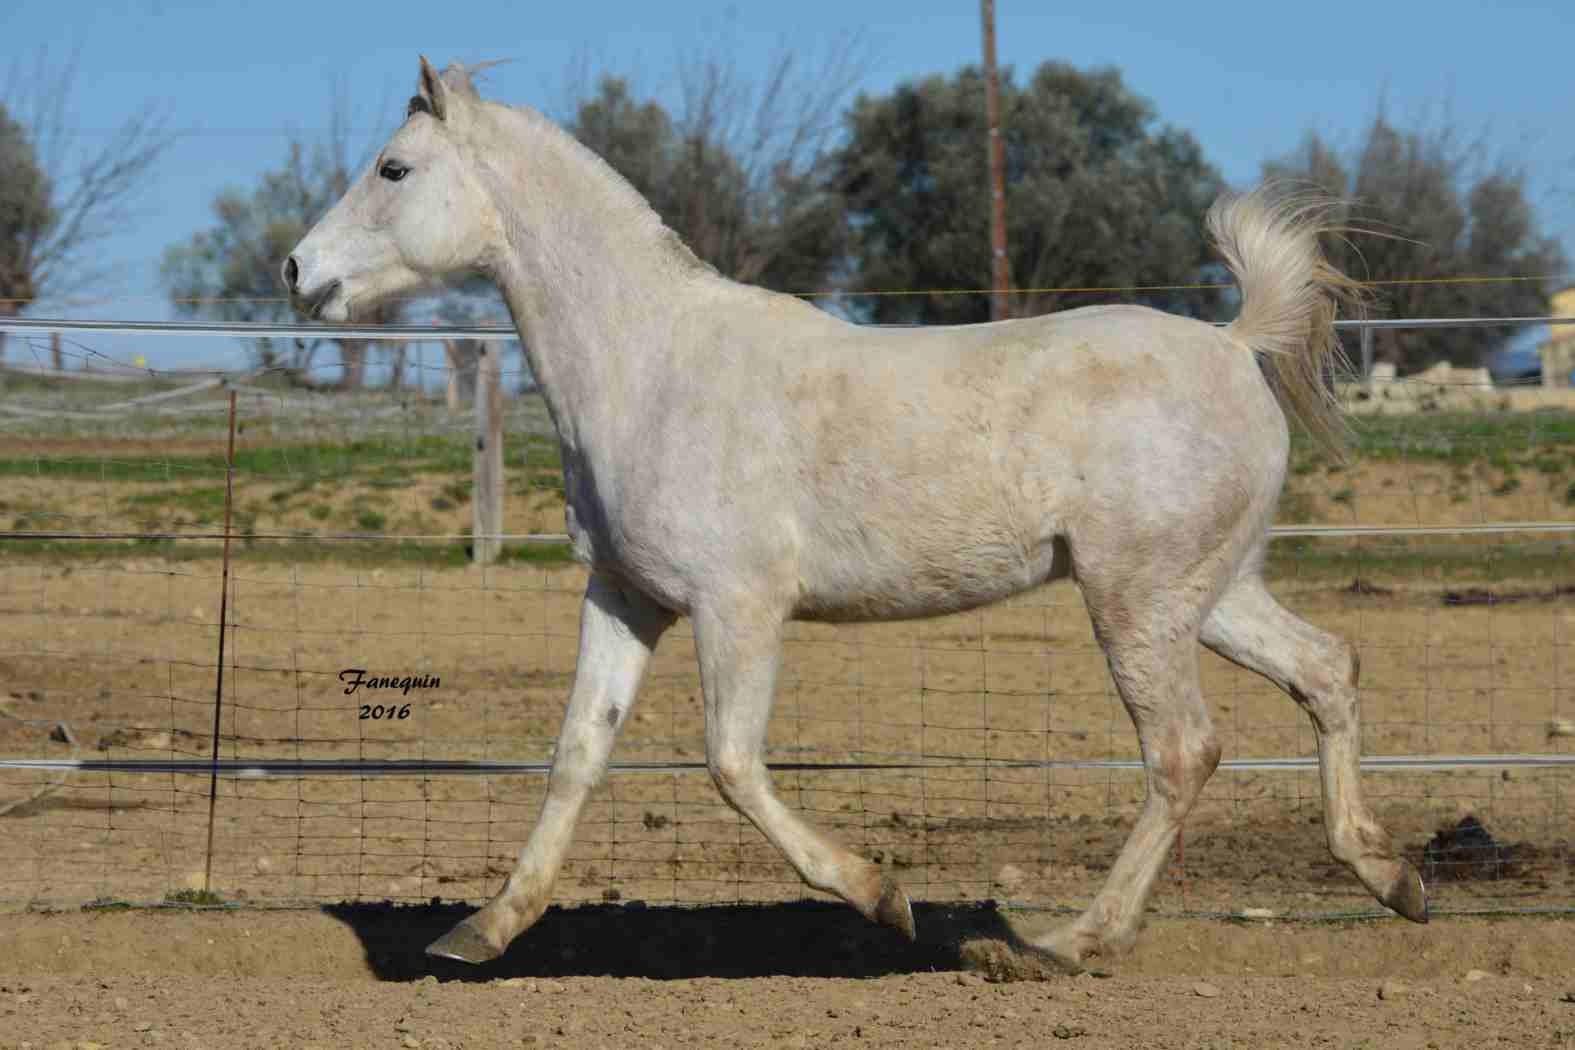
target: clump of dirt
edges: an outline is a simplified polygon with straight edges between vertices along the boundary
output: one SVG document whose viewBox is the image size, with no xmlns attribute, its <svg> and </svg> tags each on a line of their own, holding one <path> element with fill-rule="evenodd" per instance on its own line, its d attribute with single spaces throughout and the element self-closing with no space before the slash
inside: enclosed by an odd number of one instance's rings
<svg viewBox="0 0 1575 1050">
<path fill-rule="evenodd" d="M 1340 589 L 1344 593 L 1359 596 L 1388 596 L 1394 593 L 1392 588 L 1385 587 L 1356 576 L 1349 585 Z"/>
<path fill-rule="evenodd" d="M 1549 589 L 1532 591 L 1514 590 L 1496 592 L 1483 588 L 1468 588 L 1444 591 L 1442 595 L 1443 604 L 1447 606 L 1492 605 L 1528 601 L 1551 601 L 1566 597 L 1575 597 L 1575 585 L 1560 585 Z"/>
<path fill-rule="evenodd" d="M 994 983 L 1007 983 L 1025 981 L 1047 981 L 1067 977 L 1066 972 L 1049 960 L 1029 951 L 1021 951 L 1004 941 L 990 938 L 975 938 L 963 941 L 959 949 L 960 960 L 965 967 L 982 975 L 985 980 Z"/>
<path fill-rule="evenodd" d="M 1525 877 L 1537 851 L 1528 843 L 1499 843 L 1473 815 L 1467 815 L 1452 827 L 1442 829 L 1422 848 L 1421 861 L 1422 875 L 1425 881 L 1494 880 Z"/>
</svg>

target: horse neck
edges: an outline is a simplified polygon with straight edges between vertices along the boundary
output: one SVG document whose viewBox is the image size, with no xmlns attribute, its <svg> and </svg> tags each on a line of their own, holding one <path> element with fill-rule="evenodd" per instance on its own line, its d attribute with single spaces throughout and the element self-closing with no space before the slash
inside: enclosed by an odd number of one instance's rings
<svg viewBox="0 0 1575 1050">
<path fill-rule="evenodd" d="M 494 274 L 523 340 L 526 356 L 564 441 L 573 446 L 594 442 L 593 432 L 627 419 L 639 403 L 645 377 L 670 365 L 672 323 L 707 272 L 636 193 L 587 149 L 553 129 L 531 128 L 531 141 L 516 151 L 527 158 L 521 169 L 495 173 L 495 196 L 508 244 Z"/>
</svg>

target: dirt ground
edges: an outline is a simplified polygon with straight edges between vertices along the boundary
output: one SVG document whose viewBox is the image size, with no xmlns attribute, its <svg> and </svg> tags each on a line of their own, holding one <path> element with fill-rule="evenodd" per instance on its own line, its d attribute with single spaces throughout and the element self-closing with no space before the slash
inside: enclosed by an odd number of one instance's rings
<svg viewBox="0 0 1575 1050">
<path fill-rule="evenodd" d="M 933 621 L 852 628 L 794 624 L 770 742 L 773 763 L 873 762 L 895 767 L 876 772 L 780 771 L 776 779 L 788 804 L 890 867 L 916 899 L 1080 906 L 1090 898 L 1126 836 L 1144 795 L 1140 770 L 1002 766 L 1002 761 L 1137 760 L 1137 746 L 1073 588 L 1062 583 L 983 612 Z M 575 661 L 579 570 L 514 566 L 485 572 L 242 565 L 232 579 L 221 754 L 231 758 L 547 760 Z M 5 568 L 0 620 L 0 753 L 36 757 L 207 759 L 213 722 L 217 566 L 130 560 L 69 566 L 25 562 Z M 1275 588 L 1302 615 L 1361 643 L 1366 755 L 1569 755 L 1575 739 L 1558 732 L 1575 714 L 1575 599 L 1548 596 L 1546 579 L 1494 584 L 1513 603 L 1448 605 L 1437 588 L 1394 583 L 1388 590 L 1282 580 Z M 537 814 L 543 778 L 513 776 L 221 781 L 217 800 L 212 887 L 240 901 L 485 900 L 508 871 Z M 690 770 L 612 776 L 589 806 L 557 891 L 560 900 L 703 904 L 812 897 L 769 845 L 722 804 L 703 769 L 703 732 L 691 637 L 681 623 L 664 642 L 614 760 L 687 763 Z M 103 897 L 146 902 L 202 884 L 208 798 L 206 775 L 103 773 L 74 775 L 59 790 L 0 816 L 10 847 L 0 875 L 0 900 L 71 904 Z M 1373 904 L 1324 846 L 1320 789 L 1314 771 L 1223 771 L 1211 781 L 1154 903 L 1164 913 L 1270 908 L 1280 914 L 1344 914 Z M 1575 901 L 1575 776 L 1568 767 L 1368 772 L 1364 786 L 1379 815 L 1417 862 L 1437 830 L 1473 816 L 1498 842 L 1488 870 L 1428 873 L 1435 904 L 1447 908 L 1568 906 Z M 1205 653 L 1204 683 L 1227 760 L 1314 754 L 1306 718 L 1273 686 Z M 345 695 L 340 670 L 437 679 L 436 687 Z M 0 801 L 24 799 L 48 780 L 42 773 L 0 771 Z M 389 708 L 409 703 L 408 718 L 360 718 L 362 702 Z"/>
<path fill-rule="evenodd" d="M 986 611 L 922 623 L 853 628 L 794 625 L 770 740 L 772 763 L 876 762 L 884 771 L 778 771 L 786 802 L 891 869 L 915 898 L 920 941 L 911 947 L 808 891 L 757 833 L 724 807 L 701 769 L 614 775 L 589 805 L 548 915 L 495 964 L 475 970 L 427 959 L 419 949 L 497 888 L 534 821 L 543 779 L 535 775 L 220 781 L 216 801 L 211 885 L 234 910 L 121 909 L 203 885 L 209 797 L 206 775 L 79 773 L 55 787 L 38 771 L 0 771 L 0 1048 L 383 1048 L 767 1046 L 1398 1047 L 1575 1046 L 1575 938 L 1568 918 L 1466 918 L 1444 912 L 1575 907 L 1575 769 L 1513 767 L 1366 773 L 1363 785 L 1379 816 L 1428 875 L 1435 921 L 1327 921 L 1374 905 L 1325 849 L 1320 789 L 1313 771 L 1220 770 L 1193 814 L 1135 954 L 1078 978 L 1049 971 L 1017 941 L 1089 901 L 1142 803 L 1139 771 L 1004 762 L 1135 761 L 1138 749 L 1074 590 L 1063 583 Z M 356 569 L 304 560 L 299 565 L 237 564 L 229 598 L 220 753 L 226 758 L 547 760 L 575 663 L 578 569 Z M 129 553 L 96 561 L 0 560 L 0 755 L 40 758 L 207 759 L 213 727 L 219 562 L 169 562 Z M 1571 575 L 1498 580 L 1462 601 L 1436 572 L 1389 577 L 1377 543 L 1374 574 L 1277 580 L 1274 591 L 1299 614 L 1360 644 L 1366 755 L 1567 755 L 1575 748 L 1575 594 Z M 1546 455 L 1517 465 L 1387 461 L 1296 472 L 1281 521 L 1397 525 L 1570 519 L 1572 460 Z M 471 512 L 447 477 L 401 476 L 305 484 L 306 476 L 239 478 L 240 508 L 255 528 L 464 532 Z M 0 486 L 0 524 L 14 528 L 194 528 L 213 519 L 217 472 L 138 485 L 16 475 Z M 614 760 L 704 764 L 692 641 L 681 624 L 664 643 Z M 1205 653 L 1203 682 L 1227 761 L 1314 754 L 1306 718 L 1275 688 Z M 512 478 L 507 522 L 514 532 L 562 528 L 558 495 Z M 1494 841 L 1462 864 L 1429 851 L 1437 833 L 1471 817 Z M 341 671 L 437 680 L 409 691 L 345 694 Z M 103 453 L 95 441 L 0 448 L 14 457 Z M 201 452 L 159 438 L 150 450 Z"/>
<path fill-rule="evenodd" d="M 199 913 L 180 911 L 0 915 L 0 1048 L 327 1048 L 658 1047 L 831 1047 L 1045 1046 L 1190 1048 L 1249 1047 L 1451 1048 L 1575 1046 L 1575 943 L 1568 920 L 1452 920 L 1416 927 L 1399 921 L 1312 925 L 1156 920 L 1134 953 L 1099 974 L 1071 977 L 1045 970 L 1010 947 L 1013 925 L 1028 933 L 1044 916 L 1007 916 L 986 907 L 920 906 L 920 942 L 910 946 L 837 907 L 791 905 L 761 908 L 641 909 L 601 906 L 552 911 L 500 961 L 476 970 L 424 959 L 418 947 L 459 914 L 456 909 L 355 907 L 296 912 Z"/>
</svg>

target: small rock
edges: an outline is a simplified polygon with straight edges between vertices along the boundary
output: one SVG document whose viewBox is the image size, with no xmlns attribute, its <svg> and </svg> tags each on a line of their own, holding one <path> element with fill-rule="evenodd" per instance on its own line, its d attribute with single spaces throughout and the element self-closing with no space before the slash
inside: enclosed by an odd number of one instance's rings
<svg viewBox="0 0 1575 1050">
<path fill-rule="evenodd" d="M 1025 880 L 1026 874 L 1022 869 L 1015 865 L 1010 863 L 1003 866 L 997 873 L 995 879 L 996 883 L 1007 888 L 1015 887 Z"/>
<path fill-rule="evenodd" d="M 1387 979 L 1380 984 L 1377 994 L 1379 998 L 1386 1001 L 1396 1000 L 1410 993 L 1410 987 L 1401 981 L 1394 979 Z"/>
<path fill-rule="evenodd" d="M 412 1035 L 407 1034 L 402 1037 L 401 1041 L 401 1045 L 409 1050 L 419 1050 L 420 1045 L 420 1041 Z"/>
<path fill-rule="evenodd" d="M 1193 986 L 1193 991 L 1195 995 L 1205 998 L 1213 998 L 1218 997 L 1221 993 L 1219 988 L 1205 981 L 1198 981 Z"/>
<path fill-rule="evenodd" d="M 1051 1033 L 1058 1039 L 1069 1039 L 1083 1036 L 1087 1034 L 1086 1029 L 1080 1026 L 1069 1026 L 1065 1024 L 1057 1024 Z"/>
<path fill-rule="evenodd" d="M 404 1033 L 413 1032 L 413 1028 L 406 1019 L 402 1018 L 394 1024 L 394 1031 L 400 1033 Z"/>
<path fill-rule="evenodd" d="M 969 972 L 961 972 L 956 975 L 955 980 L 956 984 L 964 986 L 981 986 L 985 983 L 983 978 L 977 974 Z"/>
<path fill-rule="evenodd" d="M 113 1002 L 115 1008 L 120 1011 L 124 1011 L 129 1008 L 129 1003 L 127 999 L 123 997 L 116 997 Z"/>
<path fill-rule="evenodd" d="M 1269 919 L 1274 917 L 1276 913 L 1273 909 L 1267 908 L 1254 907 L 1242 909 L 1241 916 L 1248 919 Z"/>
<path fill-rule="evenodd" d="M 1475 982 L 1491 978 L 1491 974 L 1485 971 L 1478 969 L 1471 969 L 1465 975 L 1464 980 L 1467 982 Z"/>
<path fill-rule="evenodd" d="M 142 1022 L 138 1022 L 133 1025 L 133 1030 L 140 1033 L 150 1031 L 154 1026 L 149 1022 L 144 1021 Z"/>
<path fill-rule="evenodd" d="M 1575 989 L 1565 992 L 1561 997 L 1560 1001 L 1575 1004 Z"/>
</svg>

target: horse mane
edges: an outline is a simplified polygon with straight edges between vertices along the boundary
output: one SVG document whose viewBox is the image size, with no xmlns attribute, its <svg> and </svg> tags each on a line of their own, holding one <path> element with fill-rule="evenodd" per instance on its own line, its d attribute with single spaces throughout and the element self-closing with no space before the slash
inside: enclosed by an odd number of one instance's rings
<svg viewBox="0 0 1575 1050">
<path fill-rule="evenodd" d="M 442 74 L 446 82 L 497 112 L 507 114 L 523 122 L 529 134 L 539 136 L 559 146 L 568 154 L 579 158 L 608 188 L 619 201 L 628 205 L 632 213 L 654 229 L 656 238 L 682 267 L 721 276 L 715 267 L 695 254 L 678 233 L 670 227 L 635 185 L 601 156 L 566 129 L 533 107 L 481 99 L 476 93 L 469 74 L 499 62 L 489 62 L 476 67 L 460 67 L 452 65 Z M 420 99 L 412 99 L 412 107 Z"/>
</svg>

